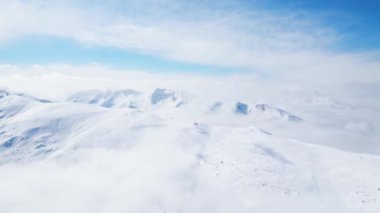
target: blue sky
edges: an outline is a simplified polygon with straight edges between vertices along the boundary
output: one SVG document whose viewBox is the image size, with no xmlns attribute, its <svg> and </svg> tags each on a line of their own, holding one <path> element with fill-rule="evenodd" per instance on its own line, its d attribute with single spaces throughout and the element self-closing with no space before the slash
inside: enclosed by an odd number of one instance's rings
<svg viewBox="0 0 380 213">
<path fill-rule="evenodd" d="M 267 1 L 260 1 L 262 6 L 269 10 L 302 10 L 312 14 L 322 14 L 322 21 L 326 24 L 336 28 L 341 33 L 347 35 L 340 45 L 341 50 L 359 51 L 371 49 L 376 49 L 380 48 L 380 1 L 376 0 L 271 0 Z"/>
<path fill-rule="evenodd" d="M 87 64 L 97 64 L 109 66 L 113 68 L 120 69 L 140 70 L 166 72 L 204 72 L 212 74 L 215 73 L 229 73 L 244 69 L 237 67 L 225 67 L 202 65 L 194 63 L 188 63 L 184 62 L 167 60 L 150 54 L 146 54 L 132 51 L 114 48 L 83 45 L 74 40 L 42 36 L 33 36 L 24 38 L 0 45 L 0 64 L 9 64 L 23 66 L 33 65 L 37 64 L 41 65 L 58 64 L 80 65 Z"/>
<path fill-rule="evenodd" d="M 94 1 L 59 1 L 54 5 L 44 0 L 8 2 L 0 0 L 0 6 L 5 10 L 0 16 L 0 64 L 28 65 L 37 64 L 70 64 L 74 65 L 97 63 L 119 68 L 166 71 L 217 73 L 249 70 L 264 73 L 268 70 L 280 70 L 287 66 L 289 70 L 302 69 L 329 58 L 333 55 L 339 63 L 344 63 L 342 57 L 348 55 L 365 63 L 376 61 L 376 65 L 367 65 L 372 69 L 376 68 L 380 46 L 380 3 L 374 0 L 298 0 L 206 1 L 146 0 L 142 1 L 130 0 Z M 363 55 L 372 55 L 363 59 Z M 300 61 L 296 67 L 294 61 Z"/>
</svg>

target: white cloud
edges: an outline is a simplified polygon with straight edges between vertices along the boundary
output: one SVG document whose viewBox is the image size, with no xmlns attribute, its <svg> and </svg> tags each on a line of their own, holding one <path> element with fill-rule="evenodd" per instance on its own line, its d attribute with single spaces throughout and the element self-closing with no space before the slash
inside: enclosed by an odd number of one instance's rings
<svg viewBox="0 0 380 213">
<path fill-rule="evenodd" d="M 107 4 L 96 3 L 92 5 L 86 1 L 79 3 L 59 1 L 54 5 L 46 1 L 0 1 L 0 7 L 4 9 L 0 16 L 0 41 L 6 42 L 13 39 L 30 35 L 38 35 L 55 36 L 74 40 L 86 45 L 105 46 L 146 53 L 169 59 L 211 65 L 228 66 L 258 71 L 271 75 L 284 77 L 297 80 L 302 79 L 322 81 L 379 81 L 380 75 L 377 70 L 380 64 L 379 59 L 373 60 L 366 54 L 344 53 L 334 53 L 327 49 L 342 37 L 338 32 L 318 22 L 316 18 L 307 17 L 305 14 L 294 12 L 275 13 L 268 11 L 238 9 L 232 4 L 224 5 L 232 7 L 230 12 L 220 8 L 213 9 L 204 4 L 199 5 L 177 1 L 113 1 Z M 119 5 L 123 9 L 116 9 Z"/>
</svg>

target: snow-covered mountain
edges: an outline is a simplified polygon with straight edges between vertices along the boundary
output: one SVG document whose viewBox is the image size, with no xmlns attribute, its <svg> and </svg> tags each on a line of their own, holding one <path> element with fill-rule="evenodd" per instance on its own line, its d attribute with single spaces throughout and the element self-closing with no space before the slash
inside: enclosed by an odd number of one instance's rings
<svg viewBox="0 0 380 213">
<path fill-rule="evenodd" d="M 237 102 L 236 107 L 236 112 L 242 114 L 254 114 L 254 116 L 259 117 L 262 119 L 271 119 L 269 118 L 276 119 L 281 118 L 290 121 L 301 121 L 302 119 L 282 109 L 270 106 L 267 104 L 257 104 L 253 106 L 249 106 L 248 104 Z"/>
<path fill-rule="evenodd" d="M 142 106 L 141 94 L 134 90 L 129 89 L 125 90 L 111 91 L 112 90 L 100 91 L 96 90 L 86 91 L 79 92 L 71 96 L 68 100 L 74 102 L 83 103 L 94 104 L 109 108 L 116 107 L 138 108 Z"/>
<path fill-rule="evenodd" d="M 156 89 L 150 94 L 146 94 L 130 89 L 113 91 L 109 90 L 101 91 L 94 90 L 75 93 L 63 101 L 54 101 L 44 100 L 28 95 L 10 92 L 5 90 L 1 90 L 0 105 L 0 118 L 3 124 L 0 128 L 1 132 L 1 143 L 0 162 L 5 163 L 15 161 L 28 161 L 32 159 L 42 159 L 60 152 L 63 149 L 69 149 L 84 145 L 82 141 L 75 142 L 67 142 L 66 138 L 77 137 L 85 133 L 84 129 L 91 127 L 93 123 L 85 123 L 89 120 L 99 119 L 99 121 L 108 120 L 108 116 L 114 116 L 127 114 L 131 121 L 135 121 L 134 117 L 149 116 L 154 122 L 156 118 L 158 123 L 170 120 L 177 120 L 176 114 L 186 114 L 190 116 L 179 118 L 178 122 L 199 123 L 198 119 L 192 120 L 192 116 L 197 116 L 197 111 L 192 109 L 191 95 L 185 92 L 178 92 L 165 89 Z M 231 105 L 229 110 L 219 113 L 218 117 L 235 116 L 239 119 L 238 114 L 249 115 L 252 121 L 265 118 L 276 119 L 285 119 L 291 121 L 297 121 L 301 119 L 283 110 L 263 104 L 254 105 L 254 109 L 242 109 L 243 103 L 237 102 L 235 109 Z M 174 111 L 174 108 L 179 108 L 187 103 L 191 107 Z M 171 117 L 162 117 L 162 110 L 170 113 Z M 204 111 L 201 116 L 207 116 L 208 111 Z M 221 105 L 212 108 L 222 107 L 223 102 L 217 102 Z M 116 128 L 111 126 L 113 133 Z M 100 145 L 110 146 L 110 143 Z M 215 110 L 211 115 L 215 116 Z M 131 131 L 119 127 L 125 131 Z"/>
<path fill-rule="evenodd" d="M 5 85 L 6 89 L 0 90 L 0 190 L 10 192 L 0 194 L 0 208 L 12 212 L 38 212 L 43 209 L 49 212 L 287 212 L 380 212 L 380 156 L 354 153 L 315 144 L 306 143 L 300 138 L 291 138 L 271 126 L 283 126 L 301 128 L 305 125 L 314 125 L 312 117 L 300 115 L 295 111 L 271 104 L 258 99 L 247 100 L 243 97 L 208 95 L 174 87 L 140 87 L 129 84 L 115 88 L 100 88 L 96 85 L 86 88 L 71 90 L 64 95 L 54 97 Z"/>
</svg>

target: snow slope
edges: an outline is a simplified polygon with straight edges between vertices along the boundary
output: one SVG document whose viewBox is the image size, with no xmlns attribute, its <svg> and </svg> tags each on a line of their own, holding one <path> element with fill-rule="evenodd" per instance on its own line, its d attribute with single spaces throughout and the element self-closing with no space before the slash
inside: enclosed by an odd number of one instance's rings
<svg viewBox="0 0 380 213">
<path fill-rule="evenodd" d="M 242 109 L 235 105 L 211 100 L 202 107 L 195 97 L 179 95 L 184 93 L 163 89 L 156 89 L 147 94 L 136 90 L 127 89 L 118 91 L 88 91 L 78 92 L 61 101 L 49 101 L 26 95 L 3 90 L 0 97 L 1 124 L 0 129 L 0 191 L 9 193 L 0 193 L 0 208 L 12 212 L 187 212 L 379 212 L 380 206 L 380 157 L 363 154 L 354 154 L 316 145 L 312 145 L 275 135 L 252 124 L 262 121 L 262 116 L 256 121 L 255 114 L 270 111 L 271 122 L 293 122 L 292 115 L 277 108 L 266 105 L 256 105 Z M 220 122 L 223 117 L 236 119 Z"/>
<path fill-rule="evenodd" d="M 374 105 L 351 104 L 326 97 L 318 93 L 304 94 L 306 89 L 301 87 L 302 93 L 288 89 L 276 96 L 273 89 L 252 89 L 252 81 L 229 85 L 226 79 L 145 75 L 107 73 L 92 78 L 85 73 L 65 74 L 50 72 L 37 73 L 0 73 L 0 150 L 0 212 L 231 212 L 359 212 L 378 213 L 380 209 L 380 156 L 376 155 L 344 151 L 351 148 L 345 142 L 353 139 L 358 147 L 367 141 L 374 154 L 378 147 L 368 142 L 377 141 L 378 112 Z M 334 145 L 330 141 L 337 141 L 342 145 Z"/>
</svg>

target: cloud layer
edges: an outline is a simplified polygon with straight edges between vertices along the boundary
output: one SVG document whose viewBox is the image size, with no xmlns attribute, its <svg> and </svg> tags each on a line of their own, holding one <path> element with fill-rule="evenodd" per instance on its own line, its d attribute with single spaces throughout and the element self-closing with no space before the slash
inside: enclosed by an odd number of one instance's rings
<svg viewBox="0 0 380 213">
<path fill-rule="evenodd" d="M 340 53 L 332 50 L 336 42 L 342 39 L 344 35 L 320 21 L 321 17 L 306 14 L 301 11 L 273 11 L 244 7 L 244 3 L 239 4 L 226 1 L 219 3 L 203 3 L 197 1 L 193 3 L 169 0 L 165 1 L 111 1 L 106 4 L 98 2 L 92 3 L 88 1 L 58 1 L 54 5 L 47 1 L 39 0 L 35 1 L 0 1 L 0 5 L 3 11 L 0 15 L 0 42 L 9 42 L 29 36 L 50 36 L 77 41 L 82 45 L 103 46 L 149 54 L 172 60 L 201 64 L 234 67 L 262 73 L 267 76 L 295 79 L 326 81 L 378 81 L 380 77 L 378 70 L 380 65 L 378 53 Z"/>
</svg>

